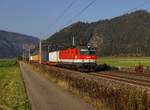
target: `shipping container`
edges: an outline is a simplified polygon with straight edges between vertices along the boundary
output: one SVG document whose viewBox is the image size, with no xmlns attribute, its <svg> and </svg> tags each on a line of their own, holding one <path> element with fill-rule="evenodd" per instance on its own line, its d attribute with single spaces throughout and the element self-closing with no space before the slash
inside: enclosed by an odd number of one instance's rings
<svg viewBox="0 0 150 110">
<path fill-rule="evenodd" d="M 53 63 L 57 62 L 55 63 L 59 62 L 59 51 L 53 51 L 55 52 L 50 52 L 49 55 L 49 62 L 53 62 L 51 63 L 55 62 Z"/>
<path fill-rule="evenodd" d="M 34 56 L 30 56 L 30 60 L 33 61 L 39 61 L 39 55 L 32 55 Z"/>
<path fill-rule="evenodd" d="M 32 61 L 33 58 L 32 57 L 31 55 L 29 60 Z"/>
<path fill-rule="evenodd" d="M 47 61 L 45 62 L 49 61 L 49 53 L 47 52 L 43 52 L 42 55 L 42 61 Z"/>
</svg>

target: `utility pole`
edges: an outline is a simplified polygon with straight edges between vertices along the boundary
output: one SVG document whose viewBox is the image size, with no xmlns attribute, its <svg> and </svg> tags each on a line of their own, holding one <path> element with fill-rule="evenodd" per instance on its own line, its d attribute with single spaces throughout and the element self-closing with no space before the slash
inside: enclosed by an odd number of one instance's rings
<svg viewBox="0 0 150 110">
<path fill-rule="evenodd" d="M 25 60 L 25 49 L 23 49 L 24 56 L 23 57 L 24 62 Z"/>
<path fill-rule="evenodd" d="M 24 62 L 26 58 L 26 49 L 24 47 Z"/>
<path fill-rule="evenodd" d="M 24 53 L 23 44 L 22 46 L 22 61 L 24 57 Z"/>
<path fill-rule="evenodd" d="M 24 62 L 25 60 L 25 49 L 23 49 L 24 56 L 23 57 Z"/>
<path fill-rule="evenodd" d="M 48 54 L 49 52 L 50 48 L 49 50 L 49 44 L 48 47 Z"/>
<path fill-rule="evenodd" d="M 25 53 L 23 48 L 23 62 L 25 59 Z"/>
<path fill-rule="evenodd" d="M 75 46 L 75 44 L 74 35 L 73 38 L 72 45 Z"/>
<path fill-rule="evenodd" d="M 30 61 L 30 46 L 29 48 L 29 63 Z"/>
<path fill-rule="evenodd" d="M 27 49 L 25 49 L 25 62 L 27 58 Z"/>
<path fill-rule="evenodd" d="M 39 59 L 40 57 L 39 62 L 41 65 L 42 61 L 42 45 L 41 40 L 40 38 L 39 47 Z"/>
<path fill-rule="evenodd" d="M 24 62 L 26 58 L 26 49 L 24 49 Z"/>
</svg>

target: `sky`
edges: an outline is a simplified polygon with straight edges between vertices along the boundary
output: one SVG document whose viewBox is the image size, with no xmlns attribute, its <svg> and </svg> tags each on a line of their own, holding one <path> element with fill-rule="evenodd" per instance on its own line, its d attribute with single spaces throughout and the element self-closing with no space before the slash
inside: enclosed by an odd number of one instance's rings
<svg viewBox="0 0 150 110">
<path fill-rule="evenodd" d="M 88 22 L 92 22 L 100 20 L 109 19 L 122 15 L 128 12 L 128 10 L 134 9 L 133 11 L 141 9 L 145 9 L 150 10 L 150 0 L 97 0 L 81 14 L 78 16 L 74 18 L 75 14 L 76 15 L 88 5 L 92 0 L 0 0 L 0 30 L 4 30 L 14 32 L 30 35 L 40 38 L 45 39 L 67 26 L 78 21 Z M 71 2 L 73 4 L 70 6 Z M 133 8 L 137 7 L 136 9 Z"/>
</svg>

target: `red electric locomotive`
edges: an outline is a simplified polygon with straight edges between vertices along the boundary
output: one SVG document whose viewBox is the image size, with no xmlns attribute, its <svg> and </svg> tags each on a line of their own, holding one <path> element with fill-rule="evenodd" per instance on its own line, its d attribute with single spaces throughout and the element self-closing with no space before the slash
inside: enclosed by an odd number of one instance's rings
<svg viewBox="0 0 150 110">
<path fill-rule="evenodd" d="M 70 48 L 65 50 L 60 50 L 59 53 L 59 65 L 62 65 L 69 68 L 73 68 L 77 69 L 81 71 L 93 71 L 96 67 L 96 50 L 95 48 L 85 47 L 72 47 L 74 48 Z"/>
</svg>

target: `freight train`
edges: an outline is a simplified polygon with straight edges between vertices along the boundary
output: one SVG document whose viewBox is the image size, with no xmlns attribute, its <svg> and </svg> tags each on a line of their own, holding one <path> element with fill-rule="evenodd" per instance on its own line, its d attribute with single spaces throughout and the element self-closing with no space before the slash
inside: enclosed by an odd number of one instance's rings
<svg viewBox="0 0 150 110">
<path fill-rule="evenodd" d="M 31 55 L 29 60 L 31 61 L 29 62 L 39 62 L 39 61 L 41 57 L 42 64 L 54 65 L 60 67 L 68 68 L 77 70 L 82 71 L 94 71 L 94 69 L 95 69 L 97 65 L 96 62 L 96 50 L 95 48 L 87 47 L 74 47 L 70 48 L 56 51 L 48 52 L 42 52 L 42 54 Z"/>
</svg>

